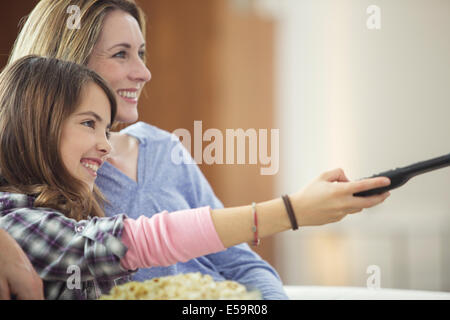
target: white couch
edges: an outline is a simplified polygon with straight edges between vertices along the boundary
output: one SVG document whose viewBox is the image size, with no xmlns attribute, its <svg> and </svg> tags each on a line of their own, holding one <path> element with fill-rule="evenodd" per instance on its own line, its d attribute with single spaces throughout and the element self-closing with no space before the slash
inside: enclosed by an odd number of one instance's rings
<svg viewBox="0 0 450 320">
<path fill-rule="evenodd" d="M 425 291 L 392 289 L 371 289 L 360 287 L 349 287 L 305 286 L 284 286 L 285 290 L 290 299 L 295 300 L 450 300 L 450 292 Z"/>
</svg>

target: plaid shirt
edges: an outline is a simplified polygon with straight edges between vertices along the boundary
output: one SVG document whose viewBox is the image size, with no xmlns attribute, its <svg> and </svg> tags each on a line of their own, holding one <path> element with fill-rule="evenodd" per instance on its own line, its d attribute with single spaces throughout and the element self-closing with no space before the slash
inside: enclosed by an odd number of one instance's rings
<svg viewBox="0 0 450 320">
<path fill-rule="evenodd" d="M 46 299 L 95 299 L 103 294 L 107 294 L 113 286 L 129 280 L 130 272 L 123 269 L 120 265 L 120 259 L 125 255 L 127 248 L 121 241 L 123 226 L 124 215 L 118 215 L 113 217 L 101 218 L 96 217 L 88 220 L 78 221 L 66 217 L 54 209 L 33 207 L 34 198 L 26 195 L 0 192 L 0 227 L 6 230 L 15 239 L 25 252 L 44 283 L 44 292 Z"/>
</svg>

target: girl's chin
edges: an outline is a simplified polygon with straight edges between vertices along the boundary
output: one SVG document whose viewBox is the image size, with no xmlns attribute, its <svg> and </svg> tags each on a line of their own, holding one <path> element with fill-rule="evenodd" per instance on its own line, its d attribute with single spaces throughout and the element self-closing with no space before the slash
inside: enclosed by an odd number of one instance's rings
<svg viewBox="0 0 450 320">
<path fill-rule="evenodd" d="M 91 192 L 93 192 L 94 187 L 94 183 L 90 182 L 89 184 L 88 182 L 88 187 Z"/>
<path fill-rule="evenodd" d="M 84 183 L 87 187 L 90 192 L 93 192 L 94 186 L 94 182 L 83 180 Z"/>
</svg>

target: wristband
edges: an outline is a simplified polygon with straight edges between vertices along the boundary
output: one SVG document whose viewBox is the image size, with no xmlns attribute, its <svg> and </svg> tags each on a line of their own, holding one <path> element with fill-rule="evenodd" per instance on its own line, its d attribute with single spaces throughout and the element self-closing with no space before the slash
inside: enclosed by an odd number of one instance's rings
<svg viewBox="0 0 450 320">
<path fill-rule="evenodd" d="M 288 215 L 290 220 L 293 231 L 298 229 L 298 225 L 296 217 L 294 212 L 289 198 L 287 195 L 283 195 L 282 198 L 284 202 L 286 209 Z"/>
</svg>

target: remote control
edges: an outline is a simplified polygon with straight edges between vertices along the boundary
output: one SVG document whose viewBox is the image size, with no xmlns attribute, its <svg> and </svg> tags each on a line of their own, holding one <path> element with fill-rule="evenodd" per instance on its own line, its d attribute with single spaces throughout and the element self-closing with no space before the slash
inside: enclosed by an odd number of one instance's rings
<svg viewBox="0 0 450 320">
<path fill-rule="evenodd" d="M 369 178 L 382 177 L 386 177 L 391 180 L 391 184 L 385 187 L 377 188 L 361 192 L 354 194 L 354 196 L 365 197 L 374 195 L 381 194 L 390 190 L 395 189 L 403 185 L 407 182 L 412 178 L 418 175 L 431 171 L 439 169 L 450 166 L 450 154 L 448 154 L 443 156 L 417 163 L 406 167 L 398 168 L 377 174 Z"/>
</svg>

